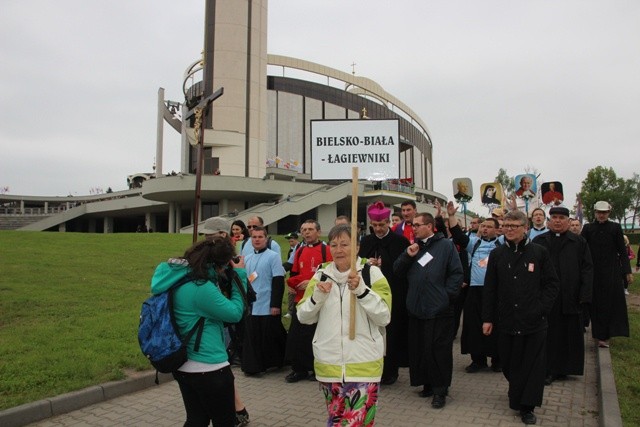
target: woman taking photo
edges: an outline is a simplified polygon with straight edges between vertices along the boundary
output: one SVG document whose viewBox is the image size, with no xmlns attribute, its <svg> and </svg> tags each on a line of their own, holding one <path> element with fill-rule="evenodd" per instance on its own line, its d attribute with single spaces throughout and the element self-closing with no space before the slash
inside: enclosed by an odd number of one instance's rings
<svg viewBox="0 0 640 427">
<path fill-rule="evenodd" d="M 152 294 L 157 294 L 165 291 L 188 274 L 193 280 L 177 288 L 173 295 L 173 304 L 176 322 L 181 334 L 186 335 L 202 317 L 204 321 L 199 347 L 195 349 L 198 333 L 194 334 L 187 347 L 188 360 L 173 374 L 180 388 L 187 416 L 184 426 L 208 426 L 211 422 L 217 427 L 233 427 L 236 419 L 234 399 L 234 378 L 228 360 L 223 331 L 225 322 L 234 323 L 241 319 L 244 311 L 244 300 L 237 283 L 228 284 L 225 288 L 225 294 L 221 289 L 227 266 L 242 267 L 230 261 L 236 254 L 230 239 L 217 236 L 197 243 L 187 250 L 182 258 L 172 259 L 165 263 L 161 263 L 155 270 L 151 285 Z M 242 268 L 235 268 L 242 286 L 246 289 L 246 271 Z"/>
<path fill-rule="evenodd" d="M 304 324 L 318 323 L 313 340 L 314 365 L 316 378 L 320 383 L 326 402 L 328 413 L 327 426 L 340 426 L 346 423 L 351 426 L 374 426 L 379 385 L 383 369 L 384 342 L 382 332 L 390 320 L 391 294 L 389 284 L 377 266 L 368 266 L 365 275 L 369 280 L 367 285 L 362 275 L 363 261 L 358 257 L 355 272 L 350 271 L 351 252 L 359 249 L 351 246 L 351 228 L 346 225 L 338 225 L 331 229 L 328 236 L 332 262 L 318 270 L 307 286 L 304 296 L 297 307 L 299 321 Z M 349 340 L 350 294 L 356 295 L 355 324 L 355 340 Z"/>
</svg>

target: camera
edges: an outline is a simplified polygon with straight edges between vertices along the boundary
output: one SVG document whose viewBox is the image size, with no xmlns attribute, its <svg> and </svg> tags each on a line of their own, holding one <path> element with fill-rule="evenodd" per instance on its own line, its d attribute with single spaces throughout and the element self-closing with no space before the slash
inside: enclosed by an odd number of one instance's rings
<svg viewBox="0 0 640 427">
<path fill-rule="evenodd" d="M 232 258 L 232 262 L 236 264 L 240 262 L 240 256 L 236 256 Z"/>
</svg>

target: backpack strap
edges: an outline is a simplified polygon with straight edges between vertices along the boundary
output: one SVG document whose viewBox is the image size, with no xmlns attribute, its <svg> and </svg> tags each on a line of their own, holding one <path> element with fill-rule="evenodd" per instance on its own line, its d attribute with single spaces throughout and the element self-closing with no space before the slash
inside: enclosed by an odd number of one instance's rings
<svg viewBox="0 0 640 427">
<path fill-rule="evenodd" d="M 473 257 L 475 253 L 479 247 L 482 241 L 481 239 L 478 239 L 475 243 L 472 250 L 470 257 L 473 258 Z"/>
<path fill-rule="evenodd" d="M 186 335 L 182 341 L 184 345 L 187 345 L 195 333 L 197 332 L 195 345 L 194 346 L 194 351 L 198 353 L 204 328 L 205 318 L 201 316 L 194 326 Z M 173 293 L 176 289 L 185 284 L 194 281 L 194 280 L 190 275 L 186 275 L 171 286 L 169 289 L 171 292 L 171 310 L 173 310 Z"/>
<path fill-rule="evenodd" d="M 296 260 L 297 262 L 301 256 L 302 250 L 307 246 L 302 244 L 302 241 L 295 250 L 294 257 L 294 265 L 296 264 Z M 290 272 L 290 277 L 298 276 L 299 272 L 294 272 L 292 269 Z"/>
<path fill-rule="evenodd" d="M 364 263 L 366 264 L 363 264 L 363 268 L 361 270 L 362 277 L 365 284 L 368 288 L 371 288 L 371 280 L 370 271 L 371 267 L 368 263 Z M 329 277 L 322 270 L 321 278 L 320 276 L 319 282 L 323 282 L 327 280 Z"/>
<path fill-rule="evenodd" d="M 470 258 L 473 258 L 473 256 L 479 247 L 482 241 L 482 239 L 478 239 L 474 245 L 473 249 L 471 253 Z M 494 241 L 495 247 L 501 246 L 497 238 Z"/>
<path fill-rule="evenodd" d="M 205 319 L 204 317 L 200 317 L 198 321 L 194 326 L 188 333 L 183 341 L 185 345 L 190 341 L 196 331 L 197 331 L 196 340 L 194 346 L 194 351 L 198 353 L 200 345 L 203 332 Z"/>
<path fill-rule="evenodd" d="M 186 275 L 174 283 L 174 284 L 168 289 L 172 291 L 185 284 L 191 282 L 195 280 L 189 275 Z"/>
<path fill-rule="evenodd" d="M 230 270 L 232 276 L 232 280 L 234 284 L 238 289 L 241 295 L 244 302 L 245 310 L 245 315 L 250 314 L 251 310 L 250 308 L 252 303 L 255 301 L 255 291 L 253 291 L 251 296 L 248 295 L 248 291 L 245 291 L 244 287 L 243 287 L 238 274 L 234 270 Z M 248 283 L 248 287 L 252 287 L 250 283 Z"/>
<path fill-rule="evenodd" d="M 232 280 L 233 282 L 240 292 L 242 296 L 242 298 L 246 305 L 248 305 L 248 301 L 247 294 L 245 290 L 240 281 L 238 274 L 233 270 L 231 270 Z"/>
<path fill-rule="evenodd" d="M 321 242 L 321 250 L 322 262 L 325 263 L 326 261 L 327 256 L 326 255 L 326 244 L 325 242 Z"/>
<path fill-rule="evenodd" d="M 371 265 L 367 263 L 365 263 L 361 271 L 362 277 L 365 284 L 368 288 L 371 288 L 371 274 L 370 276 Z"/>
</svg>

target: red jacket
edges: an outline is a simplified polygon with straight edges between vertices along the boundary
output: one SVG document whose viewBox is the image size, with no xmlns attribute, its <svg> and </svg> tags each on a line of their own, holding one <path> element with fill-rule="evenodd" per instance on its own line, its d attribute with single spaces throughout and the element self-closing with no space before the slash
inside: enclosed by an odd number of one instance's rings
<svg viewBox="0 0 640 427">
<path fill-rule="evenodd" d="M 298 289 L 297 286 L 304 281 L 311 279 L 320 265 L 325 262 L 332 261 L 331 254 L 327 245 L 322 241 L 312 245 L 305 244 L 298 248 L 296 251 L 289 279 L 287 281 L 287 285 L 296 291 L 295 302 L 298 303 L 304 294 L 304 289 Z M 323 258 L 323 252 L 325 256 Z"/>
<path fill-rule="evenodd" d="M 414 243 L 414 236 L 413 229 L 412 225 L 408 224 L 404 221 L 402 222 L 395 225 L 397 226 L 392 227 L 392 231 L 407 238 L 408 239 L 410 243 Z"/>
</svg>

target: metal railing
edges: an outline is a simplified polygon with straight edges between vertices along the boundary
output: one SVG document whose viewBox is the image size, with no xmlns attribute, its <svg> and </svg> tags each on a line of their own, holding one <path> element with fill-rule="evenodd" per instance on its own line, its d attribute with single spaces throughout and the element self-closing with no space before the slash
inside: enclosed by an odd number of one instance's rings
<svg viewBox="0 0 640 427">
<path fill-rule="evenodd" d="M 59 206 L 57 207 L 50 207 L 46 209 L 43 207 L 27 207 L 23 208 L 17 207 L 0 207 L 0 215 L 9 216 L 44 216 L 51 215 L 63 212 L 67 210 L 67 206 Z"/>
<path fill-rule="evenodd" d="M 400 192 L 408 194 L 415 194 L 415 188 L 414 186 L 397 183 L 394 183 L 383 181 L 384 182 L 368 183 L 365 184 L 365 191 L 371 191 L 380 190 Z"/>
</svg>

